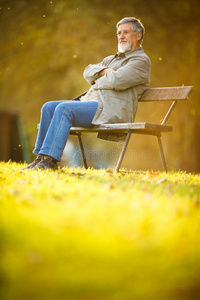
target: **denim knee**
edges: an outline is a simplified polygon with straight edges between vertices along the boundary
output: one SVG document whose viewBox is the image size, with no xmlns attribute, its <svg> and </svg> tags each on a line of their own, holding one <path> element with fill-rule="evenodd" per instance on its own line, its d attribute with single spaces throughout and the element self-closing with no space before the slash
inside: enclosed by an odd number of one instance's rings
<svg viewBox="0 0 200 300">
<path fill-rule="evenodd" d="M 50 102 L 47 102 L 44 104 L 43 105 L 41 108 L 41 112 L 44 112 L 50 110 L 48 109 L 52 109 L 51 108 L 52 101 L 48 101 Z"/>
<path fill-rule="evenodd" d="M 61 119 L 63 115 L 70 121 L 71 124 L 73 121 L 73 108 L 69 106 L 66 105 L 66 102 L 62 102 L 64 103 L 60 103 L 55 109 L 55 112 L 54 113 L 58 115 Z"/>
</svg>

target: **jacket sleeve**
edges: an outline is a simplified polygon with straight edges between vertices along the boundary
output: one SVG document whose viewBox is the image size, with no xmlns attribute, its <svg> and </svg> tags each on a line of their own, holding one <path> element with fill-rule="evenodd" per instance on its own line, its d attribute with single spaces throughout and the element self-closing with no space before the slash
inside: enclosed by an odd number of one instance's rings
<svg viewBox="0 0 200 300">
<path fill-rule="evenodd" d="M 118 91 L 126 90 L 126 89 L 142 84 L 147 84 L 149 83 L 150 73 L 150 62 L 148 59 L 144 58 L 136 58 L 138 59 L 131 60 L 125 65 L 121 67 L 115 71 L 108 73 L 101 77 L 97 79 L 96 83 L 92 87 L 96 90 L 108 89 L 112 89 Z"/>
<path fill-rule="evenodd" d="M 90 84 L 94 84 L 97 79 L 100 78 L 99 72 L 107 68 L 105 67 L 108 66 L 109 62 L 114 58 L 114 54 L 103 59 L 103 61 L 98 64 L 91 64 L 86 67 L 83 73 L 83 75 L 86 81 Z"/>
<path fill-rule="evenodd" d="M 90 84 L 94 84 L 95 80 L 98 80 L 96 79 L 100 78 L 99 72 L 105 69 L 107 67 L 104 67 L 100 64 L 91 64 L 87 66 L 84 71 L 83 75 L 86 81 Z"/>
</svg>

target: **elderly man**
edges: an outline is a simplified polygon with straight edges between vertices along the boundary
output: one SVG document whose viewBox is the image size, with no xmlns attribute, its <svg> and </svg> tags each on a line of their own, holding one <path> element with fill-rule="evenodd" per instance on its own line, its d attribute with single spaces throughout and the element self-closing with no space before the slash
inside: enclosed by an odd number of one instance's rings
<svg viewBox="0 0 200 300">
<path fill-rule="evenodd" d="M 89 83 L 91 87 L 87 93 L 71 101 L 51 101 L 44 104 L 41 111 L 41 117 L 40 126 L 36 142 L 34 152 L 38 156 L 26 169 L 57 169 L 57 161 L 60 161 L 65 146 L 72 126 L 90 126 L 98 124 L 111 123 L 133 122 L 137 111 L 138 99 L 142 94 L 149 84 L 151 64 L 141 45 L 143 39 L 144 27 L 138 19 L 131 17 L 125 17 L 117 23 L 118 53 L 104 58 L 102 62 L 98 64 L 92 64 L 86 67 L 84 71 L 84 77 Z"/>
</svg>

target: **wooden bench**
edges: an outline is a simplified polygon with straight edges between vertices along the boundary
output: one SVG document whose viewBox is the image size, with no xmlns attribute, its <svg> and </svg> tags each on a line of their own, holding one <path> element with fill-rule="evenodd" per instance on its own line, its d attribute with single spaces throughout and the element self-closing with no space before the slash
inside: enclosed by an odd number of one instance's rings
<svg viewBox="0 0 200 300">
<path fill-rule="evenodd" d="M 173 128 L 172 126 L 166 124 L 170 116 L 178 101 L 187 100 L 193 89 L 193 86 L 183 86 L 177 87 L 171 87 L 149 88 L 147 89 L 139 100 L 139 102 L 160 101 L 172 101 L 172 103 L 163 119 L 161 123 L 149 123 L 145 122 L 133 123 L 122 123 L 110 124 L 96 125 L 92 127 L 88 128 L 84 127 L 72 127 L 69 133 L 78 137 L 80 148 L 82 155 L 84 166 L 86 168 L 88 168 L 81 135 L 86 132 L 89 133 L 122 133 L 126 135 L 125 141 L 115 169 L 118 172 L 125 154 L 130 138 L 132 134 L 142 134 L 156 136 L 157 138 L 161 156 L 162 164 L 165 172 L 167 171 L 167 167 L 164 153 L 161 138 L 163 132 L 171 132 Z"/>
</svg>

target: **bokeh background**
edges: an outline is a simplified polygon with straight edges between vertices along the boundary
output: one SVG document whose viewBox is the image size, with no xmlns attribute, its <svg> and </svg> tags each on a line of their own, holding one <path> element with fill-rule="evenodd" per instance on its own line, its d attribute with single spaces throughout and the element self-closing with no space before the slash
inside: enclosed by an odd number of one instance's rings
<svg viewBox="0 0 200 300">
<path fill-rule="evenodd" d="M 199 52 L 200 44 L 199 40 L 200 32 L 200 2 L 196 0 L 159 0 L 125 0 L 121 1 L 105 0 L 16 0 L 0 0 L 0 110 L 18 111 L 25 125 L 30 153 L 34 146 L 40 115 L 40 108 L 46 101 L 62 99 L 70 100 L 89 88 L 82 75 L 85 67 L 91 63 L 98 63 L 106 56 L 117 52 L 116 23 L 125 16 L 134 16 L 140 19 L 146 28 L 146 32 L 143 44 L 144 49 L 151 59 L 152 67 L 150 87 L 190 85 L 194 86 L 194 90 L 189 100 L 178 104 L 169 121 L 174 127 L 174 132 L 163 136 L 164 147 L 169 168 L 191 172 L 200 172 L 199 140 L 200 124 L 200 89 Z M 136 135 L 131 138 L 130 145 L 123 166 L 127 168 L 143 170 L 150 169 L 162 169 L 161 165 L 156 138 Z M 102 141 L 90 134 L 84 137 L 91 165 L 95 167 L 112 167 L 116 161 L 121 144 Z M 156 109 L 154 106 L 141 107 L 135 120 L 160 120 L 162 113 L 166 113 L 166 107 L 162 105 Z M 72 138 L 71 142 L 76 148 L 76 141 Z"/>
</svg>

